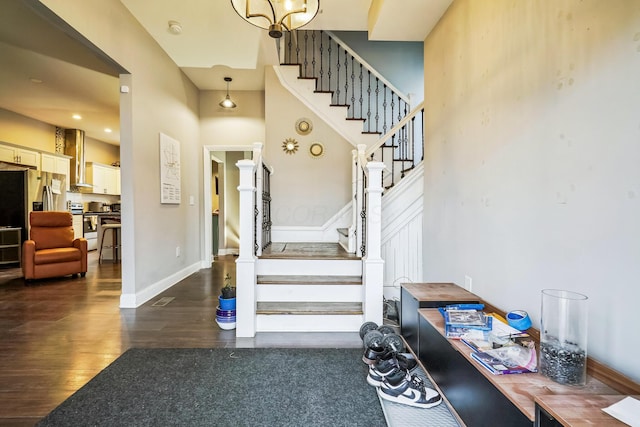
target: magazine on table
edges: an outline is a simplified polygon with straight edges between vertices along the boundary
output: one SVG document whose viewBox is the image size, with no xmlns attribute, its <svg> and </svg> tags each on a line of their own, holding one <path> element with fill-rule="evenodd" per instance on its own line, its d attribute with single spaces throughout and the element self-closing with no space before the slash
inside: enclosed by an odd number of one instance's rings
<svg viewBox="0 0 640 427">
<path fill-rule="evenodd" d="M 534 341 L 527 333 L 519 331 L 495 318 L 493 329 L 482 337 L 476 336 L 461 337 L 462 342 L 472 349 L 471 357 L 477 361 L 484 367 L 494 374 L 499 375 L 503 374 L 526 373 L 537 372 L 537 354 Z"/>
</svg>

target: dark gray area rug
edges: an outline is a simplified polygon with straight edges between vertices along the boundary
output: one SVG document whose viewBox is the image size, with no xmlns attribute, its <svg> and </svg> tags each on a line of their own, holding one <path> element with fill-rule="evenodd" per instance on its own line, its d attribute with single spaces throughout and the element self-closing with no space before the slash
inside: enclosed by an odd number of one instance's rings
<svg viewBox="0 0 640 427">
<path fill-rule="evenodd" d="M 283 349 L 263 348 L 259 349 L 130 349 L 39 422 L 39 426 L 365 426 L 386 426 L 385 420 L 375 389 L 366 383 L 367 366 L 361 361 L 362 349 Z"/>
</svg>

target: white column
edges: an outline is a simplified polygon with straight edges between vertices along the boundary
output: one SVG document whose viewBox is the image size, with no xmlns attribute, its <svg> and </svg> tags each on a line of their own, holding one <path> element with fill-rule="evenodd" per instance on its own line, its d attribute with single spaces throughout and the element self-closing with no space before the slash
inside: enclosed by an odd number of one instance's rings
<svg viewBox="0 0 640 427">
<path fill-rule="evenodd" d="M 254 194 L 255 190 L 254 179 L 255 163 L 251 160 L 240 160 L 236 164 L 240 171 L 240 183 L 238 187 L 239 192 L 240 216 L 239 222 L 240 232 L 239 256 L 236 262 L 236 337 L 254 337 L 256 332 L 256 283 L 254 247 Z"/>
<path fill-rule="evenodd" d="M 381 218 L 382 174 L 385 165 L 381 162 L 368 162 L 366 167 L 368 171 L 368 176 L 366 221 L 366 255 L 363 260 L 364 304 L 364 320 L 382 324 L 383 318 L 383 295 L 384 261 L 381 257 Z"/>
</svg>

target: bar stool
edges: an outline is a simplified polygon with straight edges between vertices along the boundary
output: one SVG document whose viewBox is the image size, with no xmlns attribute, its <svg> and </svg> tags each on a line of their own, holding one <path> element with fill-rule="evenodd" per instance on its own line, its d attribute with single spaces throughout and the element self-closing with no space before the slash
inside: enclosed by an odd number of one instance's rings
<svg viewBox="0 0 640 427">
<path fill-rule="evenodd" d="M 118 252 L 119 248 L 118 239 L 118 232 L 121 228 L 121 223 L 108 223 L 102 225 L 102 232 L 100 249 L 99 254 L 99 263 L 101 263 L 101 259 L 102 253 L 103 248 L 111 248 L 113 255 L 112 255 L 114 263 L 118 261 Z M 112 245 L 105 245 L 104 240 L 105 234 L 107 230 L 111 230 L 112 234 Z"/>
</svg>

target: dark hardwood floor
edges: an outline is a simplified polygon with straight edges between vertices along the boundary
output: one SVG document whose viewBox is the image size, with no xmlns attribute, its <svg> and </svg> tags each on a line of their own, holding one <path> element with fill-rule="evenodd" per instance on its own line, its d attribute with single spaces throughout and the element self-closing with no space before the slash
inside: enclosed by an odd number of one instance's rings
<svg viewBox="0 0 640 427">
<path fill-rule="evenodd" d="M 255 338 L 235 338 L 235 331 L 221 330 L 214 321 L 218 295 L 223 284 L 223 277 L 228 271 L 235 279 L 235 256 L 219 257 L 210 269 L 204 269 L 190 276 L 137 309 L 119 309 L 120 285 L 120 264 L 106 263 L 98 264 L 96 251 L 89 254 L 89 270 L 86 277 L 43 280 L 26 284 L 18 268 L 0 268 L 0 425 L 31 426 L 62 402 L 128 349 L 134 347 L 176 348 L 249 347 L 362 347 L 358 333 L 258 333 Z M 166 305 L 158 304 L 162 298 L 173 298 Z"/>
</svg>

